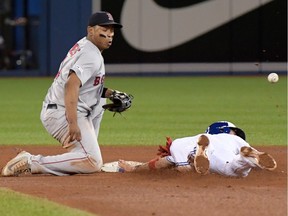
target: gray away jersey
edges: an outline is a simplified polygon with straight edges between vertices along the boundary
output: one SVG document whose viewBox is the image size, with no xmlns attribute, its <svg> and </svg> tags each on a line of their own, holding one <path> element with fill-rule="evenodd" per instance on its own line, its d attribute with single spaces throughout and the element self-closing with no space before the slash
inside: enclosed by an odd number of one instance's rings
<svg viewBox="0 0 288 216">
<path fill-rule="evenodd" d="M 79 92 L 78 106 L 77 109 L 82 112 L 91 111 L 95 105 L 99 103 L 104 85 L 105 73 L 104 61 L 101 53 L 99 49 L 91 42 L 84 37 L 75 44 L 68 52 L 66 58 L 62 62 L 60 66 L 59 71 L 54 80 L 54 81 L 49 89 L 44 102 L 48 103 L 57 104 L 64 107 L 64 92 L 65 84 L 67 81 L 70 70 L 73 70 L 81 81 L 81 86 Z"/>
</svg>

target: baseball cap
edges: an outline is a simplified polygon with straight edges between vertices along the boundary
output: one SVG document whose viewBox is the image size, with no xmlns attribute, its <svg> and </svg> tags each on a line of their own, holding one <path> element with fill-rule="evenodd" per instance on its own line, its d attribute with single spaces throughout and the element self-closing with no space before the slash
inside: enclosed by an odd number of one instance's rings
<svg viewBox="0 0 288 216">
<path fill-rule="evenodd" d="M 112 25 L 116 28 L 122 28 L 122 26 L 121 24 L 114 21 L 113 17 L 109 12 L 103 11 L 99 11 L 91 15 L 89 19 L 88 26 L 93 26 L 98 25 L 103 26 L 108 25 Z"/>
</svg>

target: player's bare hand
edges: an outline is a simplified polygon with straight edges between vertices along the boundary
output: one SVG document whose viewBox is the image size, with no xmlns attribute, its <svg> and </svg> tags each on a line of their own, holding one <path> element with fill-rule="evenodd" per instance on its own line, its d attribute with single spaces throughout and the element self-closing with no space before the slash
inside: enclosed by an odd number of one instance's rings
<svg viewBox="0 0 288 216">
<path fill-rule="evenodd" d="M 129 164 L 124 160 L 121 160 L 121 158 L 118 162 L 119 167 L 121 168 L 126 172 L 131 172 L 135 170 L 135 166 L 133 166 Z"/>
<path fill-rule="evenodd" d="M 67 136 L 66 136 L 62 145 L 63 148 L 68 148 L 73 145 L 76 143 L 74 142 L 81 141 L 81 134 L 79 129 L 77 125 L 77 128 L 73 129 L 74 128 L 69 126 L 69 130 Z"/>
<path fill-rule="evenodd" d="M 69 124 L 69 130 L 68 135 L 70 138 L 69 137 L 69 142 L 72 142 L 76 140 L 79 141 L 81 141 L 82 137 L 81 136 L 81 132 L 77 124 Z"/>
</svg>

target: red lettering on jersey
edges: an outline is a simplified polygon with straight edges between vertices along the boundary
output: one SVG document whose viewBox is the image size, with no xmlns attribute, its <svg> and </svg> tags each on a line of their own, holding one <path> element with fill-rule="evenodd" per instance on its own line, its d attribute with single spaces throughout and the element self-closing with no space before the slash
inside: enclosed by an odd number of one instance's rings
<svg viewBox="0 0 288 216">
<path fill-rule="evenodd" d="M 96 78 L 95 76 L 94 85 L 95 86 L 99 85 L 100 81 L 100 77 L 97 76 Z"/>
<path fill-rule="evenodd" d="M 92 85 L 96 86 L 100 84 L 103 84 L 105 79 L 105 75 L 101 77 L 102 76 L 99 76 L 95 77 L 94 84 Z"/>
<path fill-rule="evenodd" d="M 69 51 L 68 53 L 69 53 L 70 57 L 72 57 L 76 52 L 80 51 L 80 47 L 78 43 L 76 43 Z M 60 76 L 62 69 L 62 65 L 64 61 L 65 61 L 68 56 L 68 54 L 67 55 L 63 61 L 62 61 L 60 66 L 61 70 L 59 70 L 55 77 L 56 79 Z"/>
<path fill-rule="evenodd" d="M 80 51 L 80 47 L 78 43 L 76 43 L 69 51 L 70 56 L 73 56 L 76 52 Z"/>
<path fill-rule="evenodd" d="M 59 70 L 55 77 L 56 79 L 60 76 L 61 70 Z"/>
</svg>

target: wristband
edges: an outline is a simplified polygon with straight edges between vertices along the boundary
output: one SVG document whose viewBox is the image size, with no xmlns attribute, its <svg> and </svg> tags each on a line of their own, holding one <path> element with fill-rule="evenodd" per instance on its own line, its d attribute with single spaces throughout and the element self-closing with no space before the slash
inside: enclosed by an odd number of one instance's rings
<svg viewBox="0 0 288 216">
<path fill-rule="evenodd" d="M 109 88 L 105 88 L 104 86 L 101 96 L 103 98 L 105 98 L 105 95 L 108 89 Z"/>
<path fill-rule="evenodd" d="M 154 170 L 158 168 L 156 168 L 156 162 L 160 159 L 158 158 L 154 159 L 153 159 L 148 162 L 148 166 L 150 170 Z"/>
</svg>

